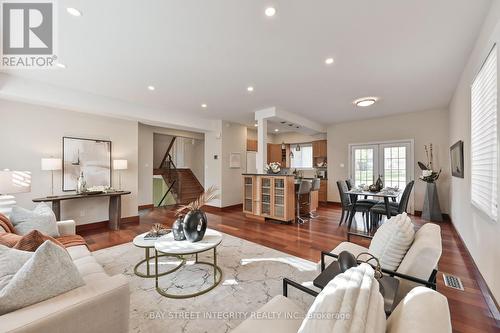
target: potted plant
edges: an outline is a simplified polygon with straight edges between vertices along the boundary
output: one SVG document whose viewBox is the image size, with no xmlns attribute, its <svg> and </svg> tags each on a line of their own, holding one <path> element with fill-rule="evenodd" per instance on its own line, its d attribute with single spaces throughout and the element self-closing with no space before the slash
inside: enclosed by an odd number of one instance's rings
<svg viewBox="0 0 500 333">
<path fill-rule="evenodd" d="M 441 173 L 441 168 L 438 172 L 433 170 L 433 146 L 431 142 L 428 147 L 426 144 L 424 147 L 427 159 L 427 163 L 417 162 L 422 172 L 421 176 L 418 178 L 425 182 L 426 182 L 426 191 L 424 201 L 424 205 L 422 211 L 422 218 L 433 221 L 442 221 L 442 214 L 440 208 L 437 190 L 436 182 L 439 178 Z"/>
<path fill-rule="evenodd" d="M 191 242 L 196 242 L 203 239 L 207 226 L 207 217 L 205 213 L 202 209 L 207 203 L 218 198 L 219 198 L 217 186 L 212 186 L 205 191 L 194 201 L 186 205 L 181 206 L 176 212 L 177 217 L 184 216 L 182 220 L 182 232 L 187 240 Z"/>
</svg>

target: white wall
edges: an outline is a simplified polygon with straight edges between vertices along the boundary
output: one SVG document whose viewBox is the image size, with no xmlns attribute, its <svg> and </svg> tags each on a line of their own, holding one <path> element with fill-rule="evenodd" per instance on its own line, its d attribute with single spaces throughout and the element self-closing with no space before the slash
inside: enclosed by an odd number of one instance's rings
<svg viewBox="0 0 500 333">
<path fill-rule="evenodd" d="M 41 158 L 52 156 L 62 158 L 62 136 L 68 136 L 112 140 L 112 159 L 128 159 L 128 170 L 122 171 L 122 188 L 132 191 L 131 195 L 122 196 L 122 217 L 136 216 L 138 212 L 138 172 L 137 168 L 138 156 L 138 123 L 134 121 L 129 121 L 22 103 L 0 100 L 0 116 L 2 127 L 0 134 L 0 169 L 23 170 L 32 171 L 32 193 L 16 194 L 18 205 L 27 208 L 32 208 L 34 204 L 31 199 L 50 195 L 50 172 L 40 170 Z M 71 200 L 62 202 L 61 219 L 74 219 L 78 225 L 108 220 L 108 200 L 101 198 L 91 198 L 83 200 Z M 55 194 L 63 194 L 61 184 L 62 174 L 59 170 L 55 175 Z M 117 174 L 113 173 L 113 183 L 117 186 Z"/>
<path fill-rule="evenodd" d="M 415 201 L 415 210 L 422 210 L 425 187 L 425 183 L 417 179 L 422 174 L 416 163 L 420 161 L 426 161 L 424 145 L 432 142 L 434 149 L 434 162 L 435 168 L 442 168 L 442 174 L 437 183 L 441 208 L 444 213 L 449 212 L 449 186 L 450 178 L 448 130 L 448 110 L 432 110 L 428 111 L 415 112 L 365 120 L 335 124 L 329 127 L 327 132 L 328 148 L 328 201 L 340 202 L 336 181 L 349 178 L 348 144 L 408 139 L 414 139 L 415 185 L 414 191 Z"/>
<path fill-rule="evenodd" d="M 450 118 L 449 129 L 450 135 L 448 145 L 452 144 L 459 140 L 464 140 L 465 179 L 452 177 L 450 193 L 451 197 L 451 215 L 452 221 L 461 236 L 486 282 L 497 301 L 500 301 L 500 249 L 498 242 L 500 231 L 500 222 L 493 222 L 484 216 L 471 205 L 470 190 L 471 183 L 470 168 L 470 86 L 480 67 L 494 43 L 500 43 L 499 21 L 500 17 L 500 1 L 493 1 L 491 9 L 480 34 L 474 49 L 463 72 L 450 105 Z"/>
<path fill-rule="evenodd" d="M 221 171 L 222 161 L 222 121 L 218 120 L 215 124 L 216 130 L 205 133 L 205 146 L 204 150 L 205 160 L 205 173 L 204 188 L 207 189 L 213 185 L 219 188 L 219 194 L 222 190 L 222 175 Z M 217 207 L 222 207 L 222 203 L 221 198 L 211 201 L 210 205 Z"/>
<path fill-rule="evenodd" d="M 222 199 L 221 203 L 223 207 L 229 206 L 242 203 L 242 180 L 241 175 L 245 172 L 246 164 L 246 144 L 247 132 L 245 126 L 238 124 L 224 121 L 222 128 L 222 158 L 221 162 L 222 182 Z M 241 158 L 241 168 L 229 168 L 230 153 L 239 153 Z"/>
<path fill-rule="evenodd" d="M 148 205 L 153 204 L 153 179 L 152 181 L 153 173 L 153 133 L 150 126 L 139 124 L 138 133 L 138 205 Z"/>
</svg>

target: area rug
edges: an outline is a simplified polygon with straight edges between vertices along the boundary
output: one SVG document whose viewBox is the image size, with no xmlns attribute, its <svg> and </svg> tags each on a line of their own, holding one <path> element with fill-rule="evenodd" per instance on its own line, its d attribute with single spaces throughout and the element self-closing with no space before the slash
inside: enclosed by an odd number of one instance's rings
<svg viewBox="0 0 500 333">
<path fill-rule="evenodd" d="M 130 320 L 130 332 L 184 332 L 188 333 L 207 332 L 212 333 L 229 332 L 245 319 L 276 295 L 282 295 L 282 279 L 287 277 L 314 289 L 311 282 L 318 273 L 316 263 L 293 256 L 238 238 L 223 233 L 223 239 L 217 250 L 217 261 L 223 272 L 222 281 L 216 288 L 203 295 L 187 299 L 173 299 L 164 297 L 156 292 L 154 278 L 142 278 L 135 275 L 133 269 L 135 264 L 144 258 L 144 249 L 138 248 L 131 243 L 124 244 L 93 252 L 93 254 L 109 275 L 124 274 L 130 282 L 131 297 Z M 174 273 L 160 278 L 160 286 L 164 288 L 168 287 L 170 293 L 192 293 L 209 286 L 213 278 L 213 270 L 210 266 L 192 265 L 188 258 L 187 266 Z M 314 300 L 311 296 L 289 287 L 289 298 L 295 301 L 304 310 L 308 309 Z M 175 267 L 177 258 L 161 258 L 159 267 L 163 270 Z M 212 262 L 213 258 L 212 250 L 199 255 L 199 260 Z"/>
</svg>

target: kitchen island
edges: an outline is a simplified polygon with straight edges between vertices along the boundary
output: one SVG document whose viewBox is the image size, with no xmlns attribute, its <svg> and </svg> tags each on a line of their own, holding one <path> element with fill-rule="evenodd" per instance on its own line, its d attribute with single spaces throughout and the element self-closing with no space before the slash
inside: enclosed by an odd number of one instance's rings
<svg viewBox="0 0 500 333">
<path fill-rule="evenodd" d="M 295 220 L 296 198 L 296 189 L 299 183 L 293 175 L 271 174 L 249 174 L 247 173 L 243 175 L 243 211 L 247 217 L 254 218 L 263 221 L 270 219 L 288 222 Z M 310 210 L 316 210 L 318 203 L 318 192 L 311 192 L 311 203 Z"/>
</svg>

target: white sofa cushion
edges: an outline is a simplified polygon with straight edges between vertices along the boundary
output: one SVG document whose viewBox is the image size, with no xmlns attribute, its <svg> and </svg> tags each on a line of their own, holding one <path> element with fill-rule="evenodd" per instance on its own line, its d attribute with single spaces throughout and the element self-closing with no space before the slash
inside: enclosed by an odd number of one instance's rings
<svg viewBox="0 0 500 333">
<path fill-rule="evenodd" d="M 0 315 L 37 303 L 84 285 L 84 282 L 78 271 L 67 252 L 59 246 L 49 241 L 45 241 L 15 274 L 9 282 L 0 291 Z"/>
<path fill-rule="evenodd" d="M 10 215 L 10 219 L 18 234 L 24 235 L 33 230 L 37 230 L 52 237 L 58 237 L 60 236 L 57 225 L 55 215 L 50 207 L 43 202 L 42 202 L 37 205 L 33 211 L 28 210 L 17 206 L 13 207 L 12 211 Z"/>
<path fill-rule="evenodd" d="M 415 234 L 414 227 L 410 219 L 405 212 L 388 220 L 379 227 L 372 240 L 369 247 L 369 252 L 379 259 L 383 268 L 395 271 L 399 266 L 405 255 L 413 242 Z"/>
<path fill-rule="evenodd" d="M 351 268 L 345 272 L 336 276 L 319 294 L 310 308 L 298 332 L 303 333 L 333 332 L 352 333 L 385 333 L 386 323 L 383 298 L 379 291 L 379 286 L 378 282 L 374 277 L 374 269 L 369 265 L 364 263 L 356 267 Z M 331 316 L 332 318 L 325 319 L 325 315 Z"/>
<path fill-rule="evenodd" d="M 398 305 L 389 317 L 387 323 L 387 333 L 451 333 L 452 331 L 449 309 L 447 300 L 445 296 L 431 289 L 422 286 L 412 289 Z"/>
</svg>

